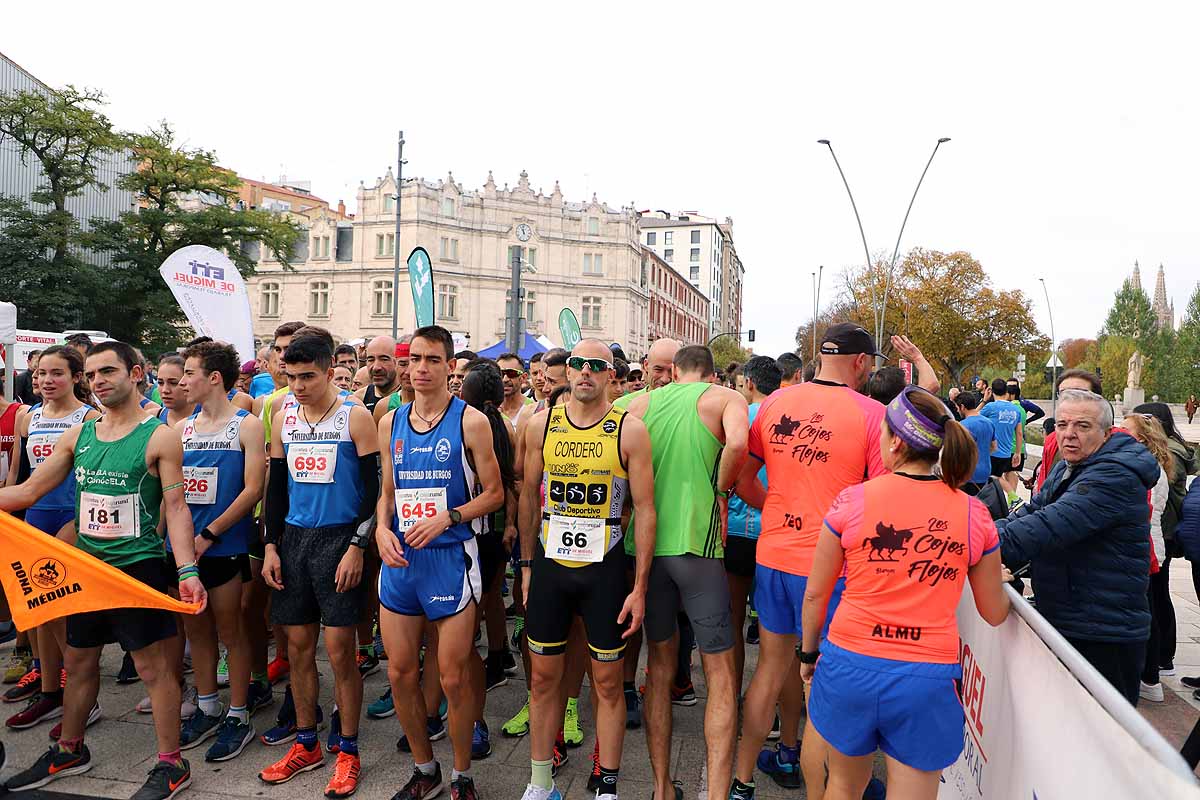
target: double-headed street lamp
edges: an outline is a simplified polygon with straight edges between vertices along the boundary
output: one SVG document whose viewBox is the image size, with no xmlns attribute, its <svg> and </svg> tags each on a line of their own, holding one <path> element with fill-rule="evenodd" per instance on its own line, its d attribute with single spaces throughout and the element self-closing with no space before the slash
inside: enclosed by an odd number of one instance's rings
<svg viewBox="0 0 1200 800">
<path fill-rule="evenodd" d="M 850 199 L 863 244 L 872 303 L 875 314 L 875 335 L 877 344 L 881 347 L 889 293 L 901 239 L 918 192 L 931 163 L 941 144 L 951 141 L 949 137 L 940 137 L 937 142 L 918 181 L 903 219 L 897 239 L 892 258 L 887 270 L 881 302 L 871 275 L 872 261 L 857 206 L 845 176 L 829 139 L 821 139 L 817 142 L 828 147 Z M 877 358 L 877 367 L 882 366 L 882 358 Z"/>
</svg>

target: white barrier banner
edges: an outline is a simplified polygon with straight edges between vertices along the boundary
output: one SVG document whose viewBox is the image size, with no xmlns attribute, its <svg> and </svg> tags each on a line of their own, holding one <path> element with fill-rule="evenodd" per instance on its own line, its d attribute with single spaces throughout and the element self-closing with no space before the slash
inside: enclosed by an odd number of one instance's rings
<svg viewBox="0 0 1200 800">
<path fill-rule="evenodd" d="M 957 762 L 944 771 L 938 797 L 971 800 L 998 798 L 1053 800 L 1060 798 L 1153 798 L 1159 800 L 1200 797 L 1200 788 L 1166 768 L 1096 701 L 1021 617 L 1013 612 L 1001 626 L 994 628 L 979 617 L 969 588 L 959 604 L 960 658 L 963 666 L 962 701 L 965 713 L 964 749 Z"/>
<path fill-rule="evenodd" d="M 237 349 L 241 363 L 253 359 L 255 355 L 249 302 L 244 282 L 237 268 L 225 254 L 207 246 L 192 245 L 177 250 L 168 257 L 160 268 L 160 272 L 196 332 L 233 345 Z"/>
</svg>

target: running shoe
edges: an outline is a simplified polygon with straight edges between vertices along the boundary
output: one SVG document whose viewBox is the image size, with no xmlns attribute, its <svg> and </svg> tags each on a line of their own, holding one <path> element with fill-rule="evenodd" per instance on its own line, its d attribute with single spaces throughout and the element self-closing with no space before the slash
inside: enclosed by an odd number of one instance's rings
<svg viewBox="0 0 1200 800">
<path fill-rule="evenodd" d="M 518 615 L 514 617 L 514 630 L 510 640 L 514 650 L 519 650 L 525 622 L 524 615 Z"/>
<path fill-rule="evenodd" d="M 518 663 L 512 651 L 506 648 L 503 652 L 501 659 L 502 667 L 506 675 L 510 676 L 515 676 L 518 672 Z"/>
<path fill-rule="evenodd" d="M 595 795 L 604 787 L 601 781 L 601 774 L 599 760 L 599 745 L 597 740 L 594 746 L 592 757 L 592 769 L 587 784 L 587 793 Z"/>
<path fill-rule="evenodd" d="M 133 659 L 129 652 L 124 652 L 122 663 L 116 678 L 116 684 L 121 685 L 129 684 L 139 681 L 140 677 L 137 672 Z"/>
<path fill-rule="evenodd" d="M 456 779 L 452 780 L 451 785 L 451 800 L 478 800 L 478 795 L 472 778 L 466 775 L 461 775 Z"/>
<path fill-rule="evenodd" d="M 223 718 L 219 715 L 209 715 L 198 709 L 190 716 L 182 719 L 180 737 L 180 750 L 187 750 L 197 747 L 210 738 L 217 734 Z"/>
<path fill-rule="evenodd" d="M 1160 677 L 1171 677 L 1175 676 L 1177 671 L 1173 662 L 1168 662 L 1161 665 L 1159 671 Z"/>
<path fill-rule="evenodd" d="M 529 697 L 527 694 L 527 701 L 514 717 L 507 721 L 502 727 L 502 734 L 507 737 L 511 738 L 522 737 L 529 733 L 530 707 Z"/>
<path fill-rule="evenodd" d="M 10 655 L 3 677 L 3 684 L 13 684 L 22 679 L 32 666 L 32 653 L 30 648 L 17 647 Z"/>
<path fill-rule="evenodd" d="M 1164 693 L 1162 683 L 1149 684 L 1142 681 L 1139 688 L 1139 698 L 1152 702 L 1164 702 Z"/>
<path fill-rule="evenodd" d="M 447 736 L 447 729 L 445 724 L 441 717 L 433 716 L 427 718 L 427 735 L 430 742 L 439 741 Z M 407 734 L 403 734 L 399 739 L 396 746 L 400 752 L 411 753 L 411 747 Z"/>
<path fill-rule="evenodd" d="M 568 698 L 566 705 L 563 727 L 563 740 L 568 747 L 575 748 L 582 745 L 585 736 L 579 726 L 578 698 Z"/>
<path fill-rule="evenodd" d="M 781 735 L 781 721 L 778 713 L 776 713 L 770 730 L 767 735 L 767 741 L 776 741 L 780 739 Z"/>
<path fill-rule="evenodd" d="M 58 718 L 63 716 L 63 699 L 62 692 L 49 695 L 39 691 L 28 702 L 25 708 L 8 719 L 5 724 L 10 730 L 23 730 L 33 727 L 42 722 Z"/>
<path fill-rule="evenodd" d="M 770 776 L 774 782 L 782 788 L 791 789 L 799 788 L 802 784 L 801 772 L 799 762 L 799 747 L 789 747 L 780 742 L 775 749 L 763 749 L 757 758 L 756 765 L 759 771 Z"/>
<path fill-rule="evenodd" d="M 286 659 L 277 655 L 268 665 L 268 681 L 272 686 L 287 677 L 290 672 L 290 664 Z"/>
<path fill-rule="evenodd" d="M 192 716 L 196 711 L 198 707 L 198 691 L 194 685 L 184 687 L 181 696 L 180 714 L 181 718 L 186 718 Z"/>
<path fill-rule="evenodd" d="M 273 704 L 274 700 L 273 693 L 269 684 L 265 684 L 255 681 L 251 681 L 247 695 L 247 707 L 251 715 Z"/>
<path fill-rule="evenodd" d="M 671 691 L 671 701 L 673 705 L 682 706 L 694 706 L 698 701 L 695 692 L 693 684 L 689 681 L 685 687 L 677 687 L 672 684 Z"/>
<path fill-rule="evenodd" d="M 569 755 L 565 744 L 562 740 L 561 733 L 555 743 L 552 756 L 552 777 L 556 776 L 559 770 L 569 762 Z"/>
<path fill-rule="evenodd" d="M 506 606 L 505 613 L 506 620 L 510 620 L 513 619 L 519 615 L 518 605 L 515 602 Z"/>
<path fill-rule="evenodd" d="M 392 691 L 390 687 L 377 700 L 369 704 L 366 710 L 366 716 L 370 719 L 378 720 L 390 717 L 395 714 L 395 709 L 392 697 Z"/>
<path fill-rule="evenodd" d="M 435 764 L 435 772 L 431 775 L 426 775 L 418 768 L 414 768 L 412 776 L 402 789 L 393 796 L 391 800 L 430 800 L 440 794 L 443 789 L 442 772 L 439 764 Z"/>
<path fill-rule="evenodd" d="M 485 663 L 485 688 L 487 693 L 508 683 L 508 679 L 500 659 L 490 658 Z"/>
<path fill-rule="evenodd" d="M 549 791 L 529 784 L 526 789 L 521 800 L 563 800 L 563 796 L 557 786 L 553 786 Z"/>
<path fill-rule="evenodd" d="M 448 719 L 448 700 L 444 695 L 439 703 L 438 712 L 438 717 L 445 723 Z"/>
<path fill-rule="evenodd" d="M 471 752 L 472 761 L 477 761 L 485 759 L 492 753 L 492 747 L 490 743 L 490 733 L 485 720 L 479 720 L 474 723 Z"/>
<path fill-rule="evenodd" d="M 102 709 L 97 701 L 91 709 L 85 722 L 85 729 L 93 725 L 102 718 Z M 60 721 L 53 726 L 49 732 L 49 737 L 51 741 L 56 742 L 61 738 L 62 722 Z"/>
<path fill-rule="evenodd" d="M 357 791 L 361 770 L 361 764 L 359 755 L 339 752 L 335 763 L 334 774 L 325 788 L 324 795 L 329 798 L 344 798 L 349 797 Z"/>
<path fill-rule="evenodd" d="M 340 715 L 338 710 L 335 706 L 330 719 L 330 731 L 327 739 L 326 748 L 327 752 L 336 754 L 340 752 L 340 742 L 341 738 L 340 729 Z"/>
<path fill-rule="evenodd" d="M 150 770 L 148 779 L 141 788 L 133 796 L 132 800 L 167 800 L 174 797 L 190 785 L 191 778 L 190 765 L 186 760 L 181 759 L 179 765 L 160 761 Z"/>
<path fill-rule="evenodd" d="M 194 670 L 190 653 L 185 653 L 182 659 L 182 674 L 186 676 L 194 673 Z M 187 646 L 190 648 L 190 641 Z"/>
<path fill-rule="evenodd" d="M 216 733 L 216 740 L 208 749 L 205 754 L 205 762 L 221 762 L 230 760 L 241 754 L 247 745 L 255 738 L 256 732 L 253 726 L 248 722 L 242 722 L 235 718 L 227 715 L 221 722 Z"/>
<path fill-rule="evenodd" d="M 753 800 L 755 795 L 755 786 L 752 784 L 745 784 L 734 777 L 728 795 L 728 800 Z"/>
<path fill-rule="evenodd" d="M 40 788 L 60 778 L 84 773 L 92 769 L 92 761 L 86 744 L 82 744 L 78 753 L 61 751 L 57 744 L 52 744 L 44 754 L 29 768 L 9 778 L 5 785 L 8 792 L 16 792 Z"/>
<path fill-rule="evenodd" d="M 15 686 L 6 691 L 2 698 L 5 703 L 12 703 L 21 702 L 29 699 L 41 691 L 41 669 L 31 666 L 18 681 Z"/>
<path fill-rule="evenodd" d="M 360 649 L 357 655 L 357 663 L 360 674 L 364 678 L 377 672 L 380 667 L 380 660 L 375 656 L 373 652 L 367 652 Z"/>
<path fill-rule="evenodd" d="M 319 745 L 310 750 L 296 741 L 285 756 L 259 773 L 260 779 L 265 783 L 275 785 L 285 783 L 298 775 L 321 767 L 324 763 L 324 753 Z"/>
<path fill-rule="evenodd" d="M 382 661 L 388 659 L 387 654 L 383 643 L 382 636 L 378 621 L 375 621 L 373 631 L 373 642 L 374 652 L 377 658 Z"/>
<path fill-rule="evenodd" d="M 625 688 L 624 694 L 626 709 L 626 729 L 635 729 L 640 728 L 642 723 L 641 696 L 637 690 L 633 688 Z"/>
<path fill-rule="evenodd" d="M 275 725 L 260 736 L 260 740 L 264 745 L 273 746 L 281 745 L 292 741 L 296 738 L 297 730 L 294 701 L 289 688 L 285 694 L 285 699 L 277 716 Z M 323 727 L 323 709 L 318 705 L 316 711 L 317 726 L 318 730 Z"/>
<path fill-rule="evenodd" d="M 221 687 L 226 687 L 229 685 L 228 654 L 226 649 L 222 648 L 220 652 L 216 673 L 217 684 Z"/>
<path fill-rule="evenodd" d="M 745 636 L 745 644 L 758 645 L 760 641 L 760 631 L 757 616 L 751 618 Z"/>
<path fill-rule="evenodd" d="M 1200 676 L 1185 676 L 1180 678 L 1180 683 L 1184 686 L 1190 689 L 1200 689 Z"/>
</svg>

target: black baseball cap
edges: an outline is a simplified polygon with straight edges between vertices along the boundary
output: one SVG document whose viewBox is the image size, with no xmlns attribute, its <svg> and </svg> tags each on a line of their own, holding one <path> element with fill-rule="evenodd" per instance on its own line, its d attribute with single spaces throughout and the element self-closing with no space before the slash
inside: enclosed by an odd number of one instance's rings
<svg viewBox="0 0 1200 800">
<path fill-rule="evenodd" d="M 821 340 L 820 353 L 826 355 L 844 355 L 867 354 L 887 358 L 876 349 L 874 339 L 866 329 L 859 325 L 852 323 L 839 323 L 827 329 Z"/>
</svg>

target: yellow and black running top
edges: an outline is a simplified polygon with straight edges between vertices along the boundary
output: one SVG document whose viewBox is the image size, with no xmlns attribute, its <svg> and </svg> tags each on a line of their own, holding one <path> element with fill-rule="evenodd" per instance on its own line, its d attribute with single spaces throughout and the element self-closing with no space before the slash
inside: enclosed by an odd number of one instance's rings
<svg viewBox="0 0 1200 800">
<path fill-rule="evenodd" d="M 603 560 L 605 554 L 620 543 L 622 538 L 621 515 L 629 493 L 628 475 L 620 453 L 620 438 L 626 411 L 613 407 L 593 425 L 583 428 L 574 425 L 567 414 L 565 405 L 553 407 L 548 415 L 542 451 L 544 468 L 541 491 L 543 500 L 541 541 L 548 557 L 568 567 L 580 567 Z"/>
</svg>

